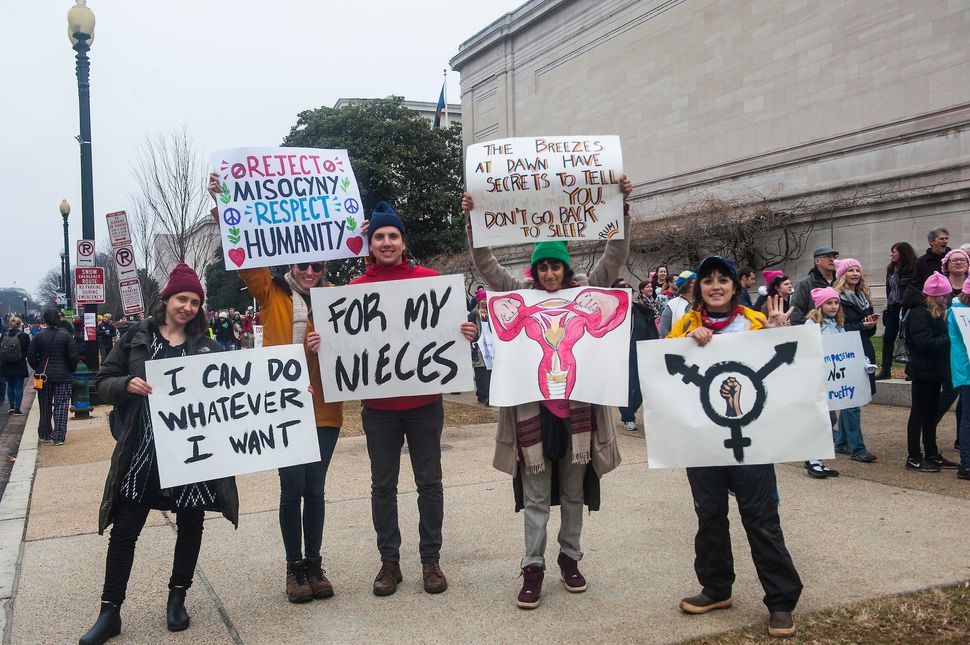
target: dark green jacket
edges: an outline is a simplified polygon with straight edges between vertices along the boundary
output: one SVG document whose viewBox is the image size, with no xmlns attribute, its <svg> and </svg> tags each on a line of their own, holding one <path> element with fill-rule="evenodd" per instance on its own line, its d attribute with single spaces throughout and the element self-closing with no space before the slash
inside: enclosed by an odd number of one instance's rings
<svg viewBox="0 0 970 645">
<path fill-rule="evenodd" d="M 145 379 L 145 365 L 148 355 L 151 336 L 156 325 L 151 318 L 132 326 L 124 336 L 114 345 L 95 378 L 99 398 L 114 406 L 117 422 L 122 424 L 120 432 L 112 457 L 99 514 L 99 534 L 103 532 L 113 521 L 123 476 L 128 471 L 139 434 L 135 427 L 138 417 L 138 408 L 136 396 L 127 392 L 128 382 L 135 377 Z M 219 511 L 238 528 L 238 495 L 234 478 L 228 477 L 208 482 L 216 492 L 216 506 L 205 510 Z M 188 355 L 220 351 L 220 346 L 204 333 L 187 338 Z"/>
</svg>

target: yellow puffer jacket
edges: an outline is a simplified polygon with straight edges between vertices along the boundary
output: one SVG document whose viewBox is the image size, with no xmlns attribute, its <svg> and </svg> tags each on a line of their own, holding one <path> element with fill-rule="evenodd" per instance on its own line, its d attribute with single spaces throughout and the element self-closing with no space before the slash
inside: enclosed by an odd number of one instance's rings
<svg viewBox="0 0 970 645">
<path fill-rule="evenodd" d="M 670 332 L 665 338 L 682 338 L 692 331 L 702 326 L 702 318 L 699 311 L 691 308 L 686 314 L 675 323 Z M 745 317 L 751 324 L 751 330 L 758 330 L 764 328 L 766 323 L 766 319 L 764 315 L 754 310 L 742 306 L 741 315 Z"/>
</svg>

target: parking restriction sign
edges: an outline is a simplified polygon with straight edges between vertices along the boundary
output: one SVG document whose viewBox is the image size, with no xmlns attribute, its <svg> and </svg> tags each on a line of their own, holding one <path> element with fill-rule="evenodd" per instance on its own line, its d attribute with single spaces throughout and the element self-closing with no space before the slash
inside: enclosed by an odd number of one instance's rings
<svg viewBox="0 0 970 645">
<path fill-rule="evenodd" d="M 77 250 L 76 267 L 95 267 L 95 245 L 94 240 L 77 240 Z"/>
<path fill-rule="evenodd" d="M 122 245 L 114 248 L 112 252 L 117 270 L 119 281 L 134 279 L 138 277 L 137 267 L 132 245 Z"/>
</svg>

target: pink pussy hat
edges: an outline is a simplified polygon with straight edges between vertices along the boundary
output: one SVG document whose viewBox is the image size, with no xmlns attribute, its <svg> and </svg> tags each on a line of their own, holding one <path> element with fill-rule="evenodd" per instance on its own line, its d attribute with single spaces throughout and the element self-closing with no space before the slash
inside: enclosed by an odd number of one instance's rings
<svg viewBox="0 0 970 645">
<path fill-rule="evenodd" d="M 925 282 L 922 291 L 926 296 L 946 296 L 951 295 L 953 290 L 949 281 L 945 276 L 938 272 L 934 272 Z"/>
<path fill-rule="evenodd" d="M 962 293 L 966 295 L 970 295 L 970 278 L 968 278 L 964 283 L 960 293 Z"/>
<path fill-rule="evenodd" d="M 836 260 L 836 271 L 835 273 L 836 279 L 840 278 L 851 268 L 857 268 L 861 271 L 862 269 L 861 264 L 857 259 L 848 258 Z"/>
<path fill-rule="evenodd" d="M 840 295 L 833 287 L 826 287 L 824 288 L 816 288 L 811 291 L 811 296 L 816 309 L 820 308 L 824 303 L 831 299 L 840 299 Z"/>
<path fill-rule="evenodd" d="M 766 285 L 770 285 L 777 277 L 784 275 L 784 271 L 770 270 L 763 270 L 762 273 Z"/>
</svg>

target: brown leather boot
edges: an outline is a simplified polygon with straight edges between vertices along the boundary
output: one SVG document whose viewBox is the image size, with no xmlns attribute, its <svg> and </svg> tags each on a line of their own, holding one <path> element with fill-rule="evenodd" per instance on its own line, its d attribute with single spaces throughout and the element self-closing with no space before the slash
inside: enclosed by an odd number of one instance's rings
<svg viewBox="0 0 970 645">
<path fill-rule="evenodd" d="M 320 599 L 332 597 L 334 594 L 333 586 L 327 578 L 322 567 L 322 559 L 320 556 L 312 557 L 307 556 L 304 560 L 308 575 L 309 584 L 314 598 Z"/>
<path fill-rule="evenodd" d="M 517 598 L 517 607 L 524 609 L 533 609 L 539 606 L 540 601 L 541 589 L 544 576 L 544 568 L 537 565 L 530 565 L 522 569 L 523 584 Z"/>
<path fill-rule="evenodd" d="M 403 579 L 398 561 L 392 561 L 382 560 L 382 565 L 373 585 L 373 594 L 379 596 L 389 596 L 396 592 L 397 586 Z"/>
<path fill-rule="evenodd" d="M 292 562 L 287 562 L 286 589 L 287 599 L 292 603 L 304 603 L 313 599 L 313 593 L 309 584 L 308 579 L 307 572 L 304 560 Z"/>
<path fill-rule="evenodd" d="M 422 564 L 423 572 L 424 591 L 431 594 L 443 593 L 447 588 L 447 581 L 445 576 L 440 567 L 438 562 L 431 562 Z"/>
</svg>

